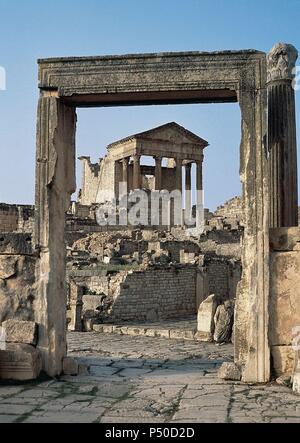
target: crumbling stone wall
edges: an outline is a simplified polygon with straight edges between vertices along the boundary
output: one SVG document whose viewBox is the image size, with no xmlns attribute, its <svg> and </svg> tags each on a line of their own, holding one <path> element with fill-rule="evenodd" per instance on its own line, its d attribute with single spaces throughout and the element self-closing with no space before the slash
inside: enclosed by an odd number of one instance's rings
<svg viewBox="0 0 300 443">
<path fill-rule="evenodd" d="M 18 227 L 18 214 L 17 207 L 12 205 L 1 204 L 0 207 L 0 231 L 5 232 L 12 232 L 17 231 Z"/>
<path fill-rule="evenodd" d="M 158 268 L 141 271 L 136 271 L 118 275 L 111 279 L 110 286 L 114 294 L 113 315 L 113 321 L 143 320 L 151 321 L 176 318 L 196 314 L 196 268 L 187 266 L 179 267 Z"/>
<path fill-rule="evenodd" d="M 79 190 L 78 200 L 81 205 L 89 205 L 96 202 L 96 196 L 98 187 L 101 158 L 98 163 L 92 164 L 89 157 L 81 157 L 80 159 L 82 162 L 82 182 L 80 192 Z"/>
<path fill-rule="evenodd" d="M 6 234 L 0 233 L 0 324 L 9 319 L 27 320 L 34 321 L 34 305 L 36 297 L 35 274 L 36 259 L 33 253 L 31 245 L 31 237 L 23 234 Z"/>
<path fill-rule="evenodd" d="M 237 285 L 240 280 L 241 276 L 241 265 L 239 261 L 230 260 L 220 257 L 215 256 L 213 257 L 206 257 L 204 262 L 207 270 L 208 284 L 209 290 L 209 294 L 214 294 L 221 300 L 235 299 L 236 297 Z"/>
<path fill-rule="evenodd" d="M 101 271 L 95 272 L 95 270 L 89 269 L 84 270 L 80 270 L 68 271 L 68 280 L 73 280 L 79 286 L 83 287 L 84 294 L 94 293 L 97 294 L 104 294 L 109 295 L 109 277 L 106 271 Z"/>
<path fill-rule="evenodd" d="M 214 214 L 214 215 L 218 217 L 235 219 L 241 220 L 242 218 L 242 200 L 240 196 L 236 196 L 226 202 L 222 205 L 217 208 Z"/>
<path fill-rule="evenodd" d="M 26 205 L 12 205 L 0 203 L 0 232 L 29 232 L 27 233 L 33 232 L 34 222 L 34 207 Z"/>
</svg>

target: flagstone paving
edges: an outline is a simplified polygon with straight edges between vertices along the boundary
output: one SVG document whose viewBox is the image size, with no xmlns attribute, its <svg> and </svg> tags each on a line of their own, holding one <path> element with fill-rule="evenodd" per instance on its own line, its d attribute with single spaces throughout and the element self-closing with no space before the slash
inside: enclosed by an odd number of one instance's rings
<svg viewBox="0 0 300 443">
<path fill-rule="evenodd" d="M 294 395 L 289 388 L 272 383 L 265 385 L 246 385 L 241 383 L 225 382 L 218 379 L 217 372 L 223 361 L 232 361 L 233 345 L 217 346 L 209 343 L 189 342 L 182 340 L 171 340 L 160 338 L 90 333 L 71 333 L 68 338 L 69 342 L 69 356 L 76 358 L 89 367 L 89 371 L 76 377 L 64 376 L 54 380 L 44 380 L 23 384 L 0 384 L 0 423 L 22 422 L 27 423 L 212 423 L 233 423 L 246 422 L 253 423 L 300 422 L 300 396 Z"/>
</svg>

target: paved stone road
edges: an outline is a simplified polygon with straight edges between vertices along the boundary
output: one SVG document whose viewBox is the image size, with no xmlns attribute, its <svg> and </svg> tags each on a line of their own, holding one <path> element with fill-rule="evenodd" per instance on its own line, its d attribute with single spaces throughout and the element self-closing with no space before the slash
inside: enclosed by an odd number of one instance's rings
<svg viewBox="0 0 300 443">
<path fill-rule="evenodd" d="M 144 337 L 119 336 L 90 333 L 72 333 L 69 337 L 69 355 L 79 358 L 81 362 L 90 365 L 90 372 L 76 377 L 63 377 L 59 380 L 53 380 L 20 385 L 0 385 L 0 423 L 11 422 L 57 423 L 61 422 L 74 423 L 88 422 L 117 423 L 144 423 L 235 422 L 262 422 L 266 423 L 285 422 L 300 422 L 300 397 L 292 393 L 288 388 L 274 384 L 263 386 L 250 386 L 239 383 L 223 382 L 217 379 L 217 370 L 221 362 L 232 360 L 232 345 L 218 347 L 212 344 Z"/>
</svg>

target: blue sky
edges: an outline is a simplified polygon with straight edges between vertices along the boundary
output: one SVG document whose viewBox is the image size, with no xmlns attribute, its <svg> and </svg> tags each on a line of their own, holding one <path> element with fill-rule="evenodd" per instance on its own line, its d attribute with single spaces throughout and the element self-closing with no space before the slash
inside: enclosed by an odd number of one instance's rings
<svg viewBox="0 0 300 443">
<path fill-rule="evenodd" d="M 34 203 L 34 173 L 36 109 L 38 96 L 36 58 L 63 56 L 120 54 L 144 52 L 238 49 L 256 49 L 267 51 L 278 41 L 290 42 L 300 49 L 300 0 L 107 0 L 25 0 L 0 0 L 0 65 L 7 70 L 7 91 L 0 91 L 0 202 Z M 205 184 L 206 206 L 212 208 L 240 192 L 239 176 L 240 113 L 238 104 L 214 105 L 195 105 L 92 109 L 78 111 L 77 155 L 90 155 L 93 161 L 104 155 L 107 144 L 121 137 L 171 121 L 176 121 L 210 142 L 205 159 Z M 297 109 L 297 124 L 299 129 L 300 90 L 296 95 Z"/>
</svg>

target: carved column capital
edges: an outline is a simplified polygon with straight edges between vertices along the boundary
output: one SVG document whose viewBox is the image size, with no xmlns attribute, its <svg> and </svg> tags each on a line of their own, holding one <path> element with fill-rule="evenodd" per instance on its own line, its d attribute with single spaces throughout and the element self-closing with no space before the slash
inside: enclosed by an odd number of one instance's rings
<svg viewBox="0 0 300 443">
<path fill-rule="evenodd" d="M 267 83 L 278 80 L 288 80 L 292 81 L 295 76 L 293 70 L 295 66 L 295 63 L 298 57 L 298 51 L 293 45 L 289 44 L 281 43 L 277 43 L 270 51 L 267 55 Z"/>
</svg>

